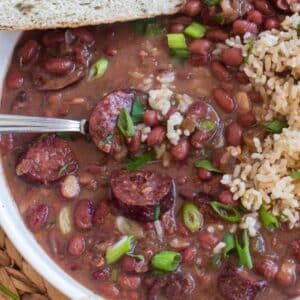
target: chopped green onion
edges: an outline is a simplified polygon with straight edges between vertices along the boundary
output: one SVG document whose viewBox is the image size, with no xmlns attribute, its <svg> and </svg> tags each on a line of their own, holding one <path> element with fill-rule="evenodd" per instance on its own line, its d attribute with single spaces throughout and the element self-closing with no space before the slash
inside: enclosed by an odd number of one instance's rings
<svg viewBox="0 0 300 300">
<path fill-rule="evenodd" d="M 156 23 L 149 23 L 148 25 L 147 23 L 145 34 L 148 37 L 153 37 L 158 36 L 163 34 L 166 30 L 165 28 L 160 25 L 162 24 Z"/>
<path fill-rule="evenodd" d="M 70 134 L 72 133 L 66 132 L 57 132 L 56 135 L 61 138 L 66 140 L 70 140 L 72 135 Z"/>
<path fill-rule="evenodd" d="M 225 23 L 225 17 L 222 15 L 214 15 L 212 18 L 215 22 L 221 25 L 224 25 Z"/>
<path fill-rule="evenodd" d="M 250 269 L 253 267 L 249 244 L 249 239 L 247 230 L 244 230 L 242 238 L 243 238 L 243 245 L 240 245 L 238 239 L 236 235 L 235 240 L 235 244 L 239 258 L 241 265 L 242 265 Z"/>
<path fill-rule="evenodd" d="M 203 223 L 203 217 L 196 205 L 195 205 L 191 203 L 186 203 L 188 204 L 184 204 L 182 210 L 182 217 L 184 225 L 193 233 L 197 231 L 202 227 Z"/>
<path fill-rule="evenodd" d="M 132 29 L 136 35 L 145 35 L 149 37 L 152 37 L 160 35 L 164 33 L 165 32 L 165 28 L 162 26 L 161 22 L 155 19 L 144 19 L 140 20 L 134 21 L 130 24 L 132 24 Z"/>
<path fill-rule="evenodd" d="M 207 27 L 197 22 L 192 22 L 190 25 L 185 28 L 184 33 L 196 39 L 201 38 L 204 36 L 207 30 Z"/>
<path fill-rule="evenodd" d="M 161 251 L 153 256 L 151 260 L 151 265 L 156 269 L 164 271 L 171 272 L 175 271 L 178 267 L 180 263 L 181 259 L 181 255 L 179 252 L 169 251 Z"/>
<path fill-rule="evenodd" d="M 190 53 L 188 49 L 171 49 L 171 56 L 183 59 L 189 58 L 191 54 Z"/>
<path fill-rule="evenodd" d="M 222 0 L 204 0 L 204 3 L 209 6 L 212 6 L 220 4 L 220 1 Z"/>
<path fill-rule="evenodd" d="M 219 173 L 223 173 L 222 171 L 214 167 L 210 161 L 205 159 L 206 160 L 199 160 L 195 162 L 195 167 L 200 168 L 202 168 L 212 172 Z"/>
<path fill-rule="evenodd" d="M 118 242 L 108 248 L 106 252 L 106 260 L 107 264 L 112 264 L 119 260 L 121 257 L 131 251 L 132 251 L 134 245 L 135 239 L 135 237 L 133 236 L 123 236 Z"/>
<path fill-rule="evenodd" d="M 261 206 L 259 210 L 259 214 L 263 225 L 266 229 L 279 228 L 280 226 L 280 224 L 277 218 L 271 213 L 266 210 L 264 206 Z"/>
<path fill-rule="evenodd" d="M 73 162 L 69 162 L 67 163 L 61 167 L 60 168 L 58 172 L 58 175 L 61 175 L 66 171 L 69 166 L 73 164 Z"/>
<path fill-rule="evenodd" d="M 108 60 L 105 58 L 101 58 L 95 62 L 91 67 L 88 76 L 88 81 L 89 81 L 93 80 L 98 79 L 103 76 L 107 69 L 108 65 Z"/>
<path fill-rule="evenodd" d="M 157 205 L 155 208 L 155 217 L 154 215 L 155 222 L 157 219 L 158 221 L 160 217 L 160 213 L 161 209 L 160 205 Z"/>
<path fill-rule="evenodd" d="M 213 256 L 212 261 L 212 266 L 215 268 L 220 268 L 222 265 L 222 256 L 219 254 L 217 254 Z"/>
<path fill-rule="evenodd" d="M 12 292 L 10 290 L 0 283 L 0 291 L 6 295 L 12 300 L 20 300 L 20 297 Z"/>
<path fill-rule="evenodd" d="M 145 260 L 144 256 L 140 254 L 139 256 L 139 254 L 127 253 L 126 255 L 134 258 L 138 260 L 143 261 Z"/>
<path fill-rule="evenodd" d="M 204 130 L 207 131 L 212 131 L 216 129 L 216 125 L 214 121 L 208 119 L 203 121 L 200 124 L 199 128 Z"/>
<path fill-rule="evenodd" d="M 238 210 L 233 207 L 229 205 L 224 204 L 216 201 L 212 201 L 211 204 L 212 209 L 218 214 L 221 218 L 230 222 L 236 223 L 240 222 L 241 218 L 241 216 Z"/>
<path fill-rule="evenodd" d="M 131 115 L 132 120 L 134 124 L 136 124 L 140 122 L 143 118 L 144 110 L 144 108 L 141 103 L 140 98 L 141 97 L 137 97 L 134 102 L 133 105 Z"/>
<path fill-rule="evenodd" d="M 129 219 L 126 218 L 122 216 L 118 216 L 116 219 L 116 225 L 117 229 L 121 232 L 120 233 L 131 236 L 129 235 L 135 236 L 138 240 L 138 238 L 142 238 L 144 235 L 143 227 L 138 223 L 133 220 Z"/>
<path fill-rule="evenodd" d="M 283 128 L 289 127 L 286 121 L 280 120 L 275 120 L 277 119 L 273 120 L 272 120 L 266 123 L 266 128 L 267 132 L 274 134 L 278 134 L 282 132 Z"/>
<path fill-rule="evenodd" d="M 135 132 L 134 124 L 129 112 L 125 109 L 124 108 L 120 110 L 120 112 L 117 124 L 118 128 L 124 137 L 127 138 L 133 136 L 134 136 Z"/>
<path fill-rule="evenodd" d="M 249 58 L 251 53 L 254 46 L 254 41 L 255 40 L 251 39 L 247 42 L 246 47 L 246 57 L 244 58 L 244 62 L 247 64 L 249 64 Z"/>
<path fill-rule="evenodd" d="M 147 164 L 149 162 L 155 159 L 155 152 L 153 151 L 148 151 L 150 152 L 146 152 L 141 155 L 128 160 L 126 164 L 126 169 L 130 171 L 134 171 L 139 169 L 143 166 Z"/>
<path fill-rule="evenodd" d="M 225 232 L 224 237 L 224 241 L 226 245 L 225 246 L 223 250 L 223 255 L 226 259 L 228 257 L 228 253 L 235 248 L 235 239 L 233 234 L 229 232 Z"/>
<path fill-rule="evenodd" d="M 113 282 L 117 282 L 118 276 L 118 270 L 117 269 L 113 269 L 111 273 L 111 281 Z"/>
<path fill-rule="evenodd" d="M 180 33 L 170 33 L 172 34 L 167 34 L 168 45 L 170 49 L 186 49 L 188 48 L 186 42 L 184 34 Z"/>
<path fill-rule="evenodd" d="M 98 146 L 101 148 L 112 141 L 113 139 L 113 134 L 111 134 L 107 135 L 102 141 L 100 141 Z"/>
<path fill-rule="evenodd" d="M 296 171 L 292 172 L 290 176 L 294 179 L 297 180 L 299 180 L 300 178 L 300 171 Z"/>
</svg>

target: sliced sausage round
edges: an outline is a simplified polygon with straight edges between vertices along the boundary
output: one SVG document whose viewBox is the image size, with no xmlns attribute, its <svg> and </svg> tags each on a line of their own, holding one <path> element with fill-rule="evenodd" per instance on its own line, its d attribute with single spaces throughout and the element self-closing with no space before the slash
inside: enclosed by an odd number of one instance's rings
<svg viewBox="0 0 300 300">
<path fill-rule="evenodd" d="M 89 132 L 91 136 L 93 141 L 99 149 L 106 153 L 110 153 L 112 149 L 113 140 L 108 138 L 109 136 L 113 135 L 117 122 L 119 114 L 121 109 L 125 109 L 130 112 L 132 107 L 133 102 L 137 96 L 141 96 L 143 94 L 137 90 L 129 89 L 127 90 L 118 90 L 111 93 L 107 95 L 97 104 L 92 113 L 89 120 Z"/>
<path fill-rule="evenodd" d="M 123 171 L 114 171 L 111 176 L 110 182 L 113 200 L 115 201 L 116 205 L 125 216 L 143 222 L 154 221 L 159 206 L 160 215 L 170 209 L 174 201 L 174 195 L 173 182 L 172 178 L 165 174 L 149 171 L 137 171 L 133 172 Z"/>
<path fill-rule="evenodd" d="M 41 137 L 34 141 L 25 154 L 21 158 L 16 168 L 16 172 L 18 176 L 22 176 L 31 181 L 47 184 L 58 180 L 68 174 L 75 172 L 78 167 L 78 163 L 68 141 L 60 138 L 53 134 L 45 137 Z"/>
</svg>

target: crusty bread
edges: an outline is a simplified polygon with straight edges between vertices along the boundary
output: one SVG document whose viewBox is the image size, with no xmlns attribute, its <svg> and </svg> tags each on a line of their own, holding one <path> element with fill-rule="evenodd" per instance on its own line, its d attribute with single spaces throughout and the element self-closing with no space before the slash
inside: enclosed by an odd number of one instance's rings
<svg viewBox="0 0 300 300">
<path fill-rule="evenodd" d="M 124 21 L 152 17 L 157 15 L 172 14 L 180 10 L 184 4 L 185 0 L 0 0 L 0 29 L 13 30 L 22 30 L 41 29 L 63 27 L 76 27 L 86 25 L 93 25 L 103 23 L 111 23 L 119 21 Z"/>
</svg>

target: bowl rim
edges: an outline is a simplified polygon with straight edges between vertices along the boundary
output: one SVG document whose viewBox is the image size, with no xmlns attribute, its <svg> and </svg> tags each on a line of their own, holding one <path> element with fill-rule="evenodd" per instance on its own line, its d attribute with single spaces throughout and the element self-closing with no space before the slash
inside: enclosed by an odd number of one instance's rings
<svg viewBox="0 0 300 300">
<path fill-rule="evenodd" d="M 19 252 L 32 267 L 44 278 L 62 293 L 71 299 L 78 300 L 105 300 L 82 285 L 65 272 L 52 258 L 48 255 L 38 243 L 31 232 L 27 229 L 14 200 L 7 182 L 3 168 L 2 159 L 1 157 L 0 162 L 0 225 L 10 240 Z M 0 48 L 0 94 L 2 97 L 2 90 L 7 69 L 10 63 L 12 54 L 22 32 L 16 32 L 0 31 L 0 41 L 4 41 Z"/>
</svg>

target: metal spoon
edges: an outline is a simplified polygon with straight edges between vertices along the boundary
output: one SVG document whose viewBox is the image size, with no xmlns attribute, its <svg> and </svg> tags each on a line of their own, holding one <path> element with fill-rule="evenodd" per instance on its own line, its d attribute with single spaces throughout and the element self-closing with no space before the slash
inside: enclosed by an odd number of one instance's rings
<svg viewBox="0 0 300 300">
<path fill-rule="evenodd" d="M 42 132 L 40 133 L 57 132 L 79 132 L 84 135 L 87 134 L 87 120 L 75 120 L 52 118 L 44 117 L 26 116 L 20 115 L 0 114 L 0 133 L 35 133 Z"/>
</svg>

